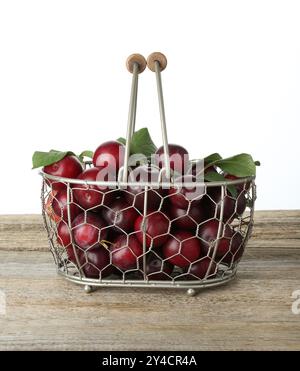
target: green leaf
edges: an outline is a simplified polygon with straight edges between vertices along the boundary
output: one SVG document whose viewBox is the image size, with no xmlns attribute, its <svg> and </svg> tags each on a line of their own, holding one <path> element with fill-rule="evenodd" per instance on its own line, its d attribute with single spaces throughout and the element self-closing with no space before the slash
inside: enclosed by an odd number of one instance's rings
<svg viewBox="0 0 300 371">
<path fill-rule="evenodd" d="M 233 198 L 237 198 L 238 194 L 236 187 L 233 185 L 227 185 L 226 187 L 232 196 Z"/>
<path fill-rule="evenodd" d="M 122 137 L 121 137 L 117 139 L 117 142 L 122 143 L 120 144 L 126 145 L 126 139 Z"/>
<path fill-rule="evenodd" d="M 149 132 L 147 128 L 142 128 L 134 133 L 131 139 L 130 148 L 130 154 L 142 154 L 146 156 L 146 157 L 150 157 L 152 154 L 156 152 L 157 148 L 151 138 Z M 117 141 L 125 145 L 126 145 L 126 139 L 121 137 L 117 139 Z"/>
<path fill-rule="evenodd" d="M 204 175 L 204 179 L 207 181 L 215 182 L 220 181 L 229 181 L 222 174 L 215 172 L 209 172 Z M 237 196 L 237 190 L 235 186 L 233 185 L 227 185 L 227 187 L 226 187 L 233 197 L 236 198 Z"/>
<path fill-rule="evenodd" d="M 78 156 L 80 160 L 81 161 L 83 162 L 84 157 L 87 157 L 92 159 L 94 154 L 93 151 L 89 150 L 84 150 L 86 151 L 81 152 L 79 156 Z"/>
<path fill-rule="evenodd" d="M 204 178 L 205 180 L 214 182 L 221 181 L 226 181 L 225 176 L 221 174 L 216 172 L 208 172 L 204 174 Z"/>
<path fill-rule="evenodd" d="M 204 161 L 205 165 L 209 165 L 209 164 L 222 159 L 221 155 L 218 153 L 214 153 L 204 158 Z"/>
<path fill-rule="evenodd" d="M 63 151 L 65 152 L 55 150 L 51 150 L 48 152 L 35 151 L 32 158 L 32 167 L 33 169 L 45 166 L 50 165 L 58 161 L 59 161 L 68 155 L 74 155 L 74 153 L 70 151 Z"/>
<path fill-rule="evenodd" d="M 149 157 L 154 153 L 156 152 L 157 148 L 151 138 L 149 132 L 147 128 L 142 128 L 133 134 L 130 149 L 132 154 L 136 154 L 139 153 L 143 154 L 147 157 Z"/>
<path fill-rule="evenodd" d="M 243 177 L 254 176 L 256 173 L 256 166 L 251 155 L 244 153 L 227 158 L 215 161 L 211 164 L 213 164 L 217 166 L 225 172 L 238 177 Z"/>
</svg>

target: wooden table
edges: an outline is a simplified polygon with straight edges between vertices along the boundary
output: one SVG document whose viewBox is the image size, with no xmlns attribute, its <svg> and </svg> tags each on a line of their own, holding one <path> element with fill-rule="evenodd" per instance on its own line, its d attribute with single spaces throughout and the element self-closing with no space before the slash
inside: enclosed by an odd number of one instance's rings
<svg viewBox="0 0 300 371">
<path fill-rule="evenodd" d="M 188 297 L 184 291 L 155 289 L 105 288 L 88 295 L 79 287 L 57 276 L 41 222 L 41 216 L 0 216 L 0 288 L 6 297 L 6 315 L 0 313 L 0 350 L 206 350 L 300 350 L 300 315 L 292 313 L 293 292 L 300 289 L 300 211 L 258 211 L 255 217 L 256 223 L 251 241 L 239 268 L 238 278 L 226 286 L 203 291 L 197 297 Z"/>
</svg>

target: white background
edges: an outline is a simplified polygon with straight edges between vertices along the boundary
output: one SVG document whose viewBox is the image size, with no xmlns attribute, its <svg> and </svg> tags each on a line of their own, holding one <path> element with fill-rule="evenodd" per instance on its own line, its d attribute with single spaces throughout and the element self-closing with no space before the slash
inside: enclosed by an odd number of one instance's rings
<svg viewBox="0 0 300 371">
<path fill-rule="evenodd" d="M 219 1 L 179 0 L 126 1 L 122 0 L 92 1 L 20 1 L 0 1 L 0 147 L 2 163 L 0 190 L 0 213 L 40 213 L 40 180 L 37 171 L 31 171 L 31 156 L 34 150 L 65 149 L 79 152 L 84 149 L 95 149 L 101 142 L 125 135 L 131 76 L 124 67 L 125 58 L 134 51 L 146 55 L 154 51 L 163 51 L 168 57 L 169 64 L 163 76 L 167 119 L 170 142 L 183 144 L 195 159 L 217 151 L 226 156 L 244 152 L 250 153 L 262 163 L 257 175 L 258 191 L 257 209 L 287 209 L 300 208 L 299 142 L 300 106 L 300 1 Z M 159 119 L 154 74 L 147 70 L 141 77 L 137 127 L 148 126 L 155 141 L 160 145 Z"/>
</svg>

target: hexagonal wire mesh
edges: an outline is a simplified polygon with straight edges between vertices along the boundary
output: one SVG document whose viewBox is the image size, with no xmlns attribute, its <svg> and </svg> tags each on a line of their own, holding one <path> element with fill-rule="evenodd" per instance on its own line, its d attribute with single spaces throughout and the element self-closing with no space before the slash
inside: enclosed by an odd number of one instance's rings
<svg viewBox="0 0 300 371">
<path fill-rule="evenodd" d="M 238 263 L 243 253 L 252 228 L 255 193 L 254 179 L 250 178 L 222 183 L 195 183 L 199 191 L 194 198 L 187 199 L 181 192 L 182 186 L 169 183 L 165 190 L 163 186 L 144 185 L 127 182 L 125 186 L 118 182 L 110 182 L 111 188 L 103 190 L 95 189 L 95 182 L 65 179 L 43 174 L 42 200 L 44 221 L 48 234 L 51 251 L 60 274 L 73 281 L 92 286 L 120 285 L 193 288 L 202 288 L 227 282 L 234 277 Z M 91 208 L 83 207 L 82 195 L 95 201 Z M 238 189 L 238 194 L 235 199 L 228 190 L 229 183 Z M 178 202 L 186 201 L 184 208 L 178 208 Z M 192 187 L 189 183 L 183 187 Z M 97 182 L 103 187 L 103 182 Z"/>
<path fill-rule="evenodd" d="M 233 279 L 252 229 L 254 205 L 256 195 L 254 177 L 220 182 L 205 182 L 197 180 L 191 184 L 176 184 L 171 177 L 163 97 L 159 63 L 155 60 L 155 69 L 165 158 L 165 171 L 168 182 L 128 182 L 128 165 L 130 142 L 135 126 L 139 65 L 134 61 L 124 164 L 119 174 L 118 181 L 90 181 L 57 177 L 41 172 L 43 177 L 42 194 L 42 210 L 51 250 L 59 273 L 74 282 L 86 285 L 86 289 L 96 286 L 132 286 L 188 288 L 188 294 L 193 295 L 196 289 L 223 284 Z M 191 189 L 195 191 L 189 198 L 183 190 Z M 229 190 L 234 185 L 237 194 L 234 198 Z"/>
</svg>

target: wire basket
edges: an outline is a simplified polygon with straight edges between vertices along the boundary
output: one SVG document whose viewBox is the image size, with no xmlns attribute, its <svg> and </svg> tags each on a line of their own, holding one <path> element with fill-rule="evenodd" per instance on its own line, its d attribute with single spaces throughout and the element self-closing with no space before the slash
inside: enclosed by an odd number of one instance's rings
<svg viewBox="0 0 300 371">
<path fill-rule="evenodd" d="M 238 264 L 243 254 L 253 226 L 254 203 L 256 198 L 255 179 L 251 177 L 221 182 L 205 182 L 198 177 L 196 182 L 178 183 L 172 173 L 170 166 L 163 97 L 160 72 L 166 67 L 166 59 L 162 54 L 154 53 L 148 59 L 148 67 L 155 72 L 157 84 L 164 149 L 165 167 L 160 170 L 159 177 L 154 181 L 135 181 L 130 178 L 129 157 L 130 141 L 135 129 L 138 75 L 146 66 L 141 56 L 131 55 L 127 62 L 127 67 L 133 75 L 129 111 L 124 165 L 119 171 L 117 180 L 107 181 L 90 181 L 57 177 L 41 171 L 43 179 L 41 196 L 43 217 L 48 236 L 51 251 L 59 274 L 73 282 L 84 285 L 86 292 L 91 292 L 95 287 L 119 286 L 170 288 L 186 289 L 188 295 L 195 295 L 198 289 L 216 286 L 227 283 L 235 277 Z M 82 193 L 94 198 L 93 208 L 86 208 L 80 201 Z M 238 191 L 234 197 L 229 190 L 232 185 Z M 115 207 L 116 199 L 119 206 Z M 92 165 L 88 162 L 86 168 Z"/>
</svg>

